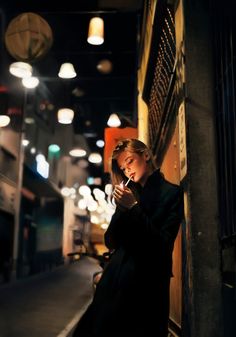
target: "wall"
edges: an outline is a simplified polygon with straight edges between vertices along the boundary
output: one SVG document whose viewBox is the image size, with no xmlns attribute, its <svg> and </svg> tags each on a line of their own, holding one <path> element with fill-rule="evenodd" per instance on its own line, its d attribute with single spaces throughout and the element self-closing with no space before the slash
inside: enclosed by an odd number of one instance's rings
<svg viewBox="0 0 236 337">
<path fill-rule="evenodd" d="M 220 258 L 218 212 L 218 193 L 216 171 L 216 145 L 214 115 L 214 85 L 212 36 L 211 13 L 208 2 L 204 0 L 194 1 L 187 0 L 183 2 L 184 20 L 184 51 L 186 87 L 186 96 L 185 100 L 186 110 L 187 145 L 188 156 L 187 165 L 187 175 L 185 181 L 187 196 L 186 200 L 188 212 L 186 220 L 186 240 L 187 244 L 186 248 L 187 260 L 185 272 L 184 288 L 187 293 L 185 299 L 185 315 L 184 320 L 188 322 L 188 330 L 184 331 L 184 335 L 190 337 L 206 336 L 211 337 L 222 337 L 222 311 Z"/>
</svg>

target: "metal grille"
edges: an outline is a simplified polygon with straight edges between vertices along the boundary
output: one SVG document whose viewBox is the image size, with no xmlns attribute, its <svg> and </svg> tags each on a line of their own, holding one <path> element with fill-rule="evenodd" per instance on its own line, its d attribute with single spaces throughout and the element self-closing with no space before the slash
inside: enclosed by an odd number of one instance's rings
<svg viewBox="0 0 236 337">
<path fill-rule="evenodd" d="M 236 35 L 236 29 L 233 17 L 234 13 L 231 6 L 227 4 L 228 0 L 224 6 L 217 6 L 214 1 L 214 19 L 215 25 L 214 29 L 215 39 L 215 50 L 216 90 L 217 107 L 216 108 L 216 121 L 218 146 L 219 182 L 219 199 L 221 235 L 222 242 L 235 242 L 236 236 L 236 112 L 235 89 Z"/>
<path fill-rule="evenodd" d="M 157 43 L 154 67 L 154 73 L 148 102 L 149 110 L 149 140 L 154 152 L 160 151 L 165 141 L 165 134 L 167 130 L 166 123 L 169 118 L 169 114 L 173 111 L 174 95 L 174 84 L 173 76 L 174 72 L 175 56 L 176 45 L 175 40 L 175 31 L 173 14 L 170 8 L 166 7 L 162 11 L 162 16 L 157 23 L 159 32 L 159 40 L 155 42 Z"/>
</svg>

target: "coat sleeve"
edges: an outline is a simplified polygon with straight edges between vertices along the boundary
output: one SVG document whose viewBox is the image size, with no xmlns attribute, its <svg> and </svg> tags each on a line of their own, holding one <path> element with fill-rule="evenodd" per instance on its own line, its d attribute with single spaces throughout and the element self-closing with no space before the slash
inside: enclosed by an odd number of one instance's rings
<svg viewBox="0 0 236 337">
<path fill-rule="evenodd" d="M 152 206 L 154 207 L 153 211 L 148 215 L 139 204 L 135 205 L 132 209 L 124 212 L 120 211 L 114 214 L 108 229 L 105 235 L 105 243 L 109 249 L 114 249 L 121 245 L 130 246 L 135 246 L 136 243 L 145 242 L 149 245 L 153 243 L 163 246 L 172 248 L 179 229 L 179 227 L 183 217 L 183 193 L 181 187 L 175 186 L 170 189 L 162 199 L 161 201 Z"/>
<path fill-rule="evenodd" d="M 122 243 L 122 227 L 123 229 L 125 224 L 127 220 L 128 211 L 123 211 L 117 207 L 115 212 L 111 220 L 108 228 L 105 233 L 104 238 L 105 244 L 109 250 L 117 249 Z"/>
</svg>

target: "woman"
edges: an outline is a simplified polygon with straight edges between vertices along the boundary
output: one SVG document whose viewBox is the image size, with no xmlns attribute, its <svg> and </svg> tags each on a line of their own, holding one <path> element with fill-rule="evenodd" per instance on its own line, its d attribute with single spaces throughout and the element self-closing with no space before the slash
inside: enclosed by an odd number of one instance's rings
<svg viewBox="0 0 236 337">
<path fill-rule="evenodd" d="M 172 273 L 172 254 L 174 243 L 183 215 L 183 197 L 181 188 L 165 180 L 159 169 L 156 169 L 151 153 L 145 144 L 136 139 L 127 139 L 118 143 L 113 152 L 112 159 L 112 180 L 114 184 L 113 196 L 117 206 L 105 235 L 105 244 L 113 254 L 97 286 L 93 301 L 85 313 L 77 326 L 73 336 L 78 337 L 167 337 L 168 333 L 169 299 L 169 286 Z M 127 186 L 124 184 L 131 178 Z"/>
</svg>

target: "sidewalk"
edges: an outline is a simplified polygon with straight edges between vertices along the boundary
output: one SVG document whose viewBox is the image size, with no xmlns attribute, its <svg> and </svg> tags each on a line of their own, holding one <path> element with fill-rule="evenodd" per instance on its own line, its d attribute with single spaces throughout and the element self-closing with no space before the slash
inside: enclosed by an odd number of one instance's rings
<svg viewBox="0 0 236 337">
<path fill-rule="evenodd" d="M 82 257 L 79 261 L 69 265 L 59 267 L 53 271 L 45 274 L 36 275 L 30 278 L 0 287 L 0 337 L 64 337 L 68 336 L 87 307 L 91 300 L 93 295 L 93 290 L 92 279 L 93 273 L 101 269 L 96 259 L 88 257 Z"/>
</svg>

